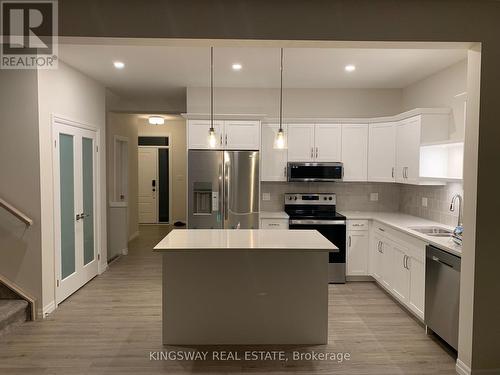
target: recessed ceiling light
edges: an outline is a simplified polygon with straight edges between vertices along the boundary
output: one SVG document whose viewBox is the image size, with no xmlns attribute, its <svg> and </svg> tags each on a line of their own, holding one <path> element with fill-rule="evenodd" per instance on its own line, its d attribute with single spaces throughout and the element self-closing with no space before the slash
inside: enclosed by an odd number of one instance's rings
<svg viewBox="0 0 500 375">
<path fill-rule="evenodd" d="M 148 119 L 149 124 L 154 125 L 163 125 L 165 121 L 165 119 L 163 117 L 159 116 L 150 116 Z"/>
<path fill-rule="evenodd" d="M 119 69 L 123 69 L 125 66 L 125 64 L 123 62 L 119 61 L 115 61 L 113 64 L 115 68 Z"/>
<path fill-rule="evenodd" d="M 239 63 L 235 63 L 233 64 L 232 65 L 232 69 L 237 71 L 242 69 L 242 65 Z"/>
<path fill-rule="evenodd" d="M 352 72 L 356 70 L 356 66 L 351 64 L 345 66 L 345 71 L 350 72 Z"/>
</svg>

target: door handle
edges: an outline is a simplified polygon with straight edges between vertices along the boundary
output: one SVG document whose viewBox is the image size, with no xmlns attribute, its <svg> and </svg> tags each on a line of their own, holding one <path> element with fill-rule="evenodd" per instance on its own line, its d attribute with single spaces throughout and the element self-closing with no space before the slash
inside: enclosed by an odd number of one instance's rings
<svg viewBox="0 0 500 375">
<path fill-rule="evenodd" d="M 81 219 L 80 214 L 76 214 L 76 221 L 79 221 Z"/>
</svg>

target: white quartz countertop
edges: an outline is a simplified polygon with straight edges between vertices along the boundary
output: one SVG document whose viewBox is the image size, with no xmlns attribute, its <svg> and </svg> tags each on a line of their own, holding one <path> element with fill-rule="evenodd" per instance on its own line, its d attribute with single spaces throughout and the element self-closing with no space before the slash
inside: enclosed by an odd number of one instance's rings
<svg viewBox="0 0 500 375">
<path fill-rule="evenodd" d="M 255 229 L 257 230 L 243 229 L 238 230 L 230 229 L 174 229 L 154 247 L 154 251 L 193 250 L 248 250 L 252 249 L 257 250 L 286 250 L 295 251 L 299 250 L 324 251 L 338 251 L 338 248 L 323 236 L 317 230 L 277 230 Z"/>
<path fill-rule="evenodd" d="M 261 211 L 260 214 L 259 213 L 261 219 L 289 219 L 289 215 L 283 211 L 274 212 L 266 211 Z"/>
<path fill-rule="evenodd" d="M 462 246 L 456 244 L 451 238 L 445 237 L 436 237 L 425 235 L 409 228 L 411 227 L 418 226 L 436 226 L 452 230 L 455 228 L 446 225 L 418 217 L 396 212 L 344 211 L 339 212 L 351 220 L 364 219 L 373 220 L 391 227 L 395 229 L 417 238 L 425 242 L 437 247 L 454 255 L 461 256 L 462 252 Z"/>
</svg>

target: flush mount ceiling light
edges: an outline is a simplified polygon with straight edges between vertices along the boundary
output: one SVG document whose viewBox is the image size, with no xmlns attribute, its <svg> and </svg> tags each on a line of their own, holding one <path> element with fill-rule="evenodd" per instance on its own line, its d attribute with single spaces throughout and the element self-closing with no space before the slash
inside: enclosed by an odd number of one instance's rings
<svg viewBox="0 0 500 375">
<path fill-rule="evenodd" d="M 238 71 L 242 69 L 242 65 L 239 63 L 236 63 L 232 64 L 232 69 L 236 71 Z"/>
<path fill-rule="evenodd" d="M 356 70 L 356 66 L 352 64 L 348 64 L 350 65 L 346 65 L 344 69 L 345 69 L 346 72 L 352 72 Z"/>
<path fill-rule="evenodd" d="M 154 125 L 162 125 L 165 123 L 165 119 L 163 117 L 159 116 L 150 116 L 148 119 L 149 124 Z"/>
<path fill-rule="evenodd" d="M 126 66 L 125 65 L 123 62 L 119 61 L 116 61 L 114 62 L 113 63 L 114 67 L 117 69 L 122 69 Z"/>
</svg>

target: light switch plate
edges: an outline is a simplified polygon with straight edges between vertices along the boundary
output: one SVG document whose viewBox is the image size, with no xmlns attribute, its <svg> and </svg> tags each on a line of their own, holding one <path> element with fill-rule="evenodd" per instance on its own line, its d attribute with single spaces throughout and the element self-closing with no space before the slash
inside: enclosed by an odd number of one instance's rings
<svg viewBox="0 0 500 375">
<path fill-rule="evenodd" d="M 263 201 L 269 201 L 271 200 L 271 196 L 270 193 L 262 193 L 262 197 Z"/>
<path fill-rule="evenodd" d="M 426 197 L 422 197 L 422 205 L 423 207 L 427 207 L 428 205 L 428 199 Z"/>
<path fill-rule="evenodd" d="M 378 201 L 379 197 L 378 198 L 378 193 L 370 193 L 370 201 Z"/>
</svg>

